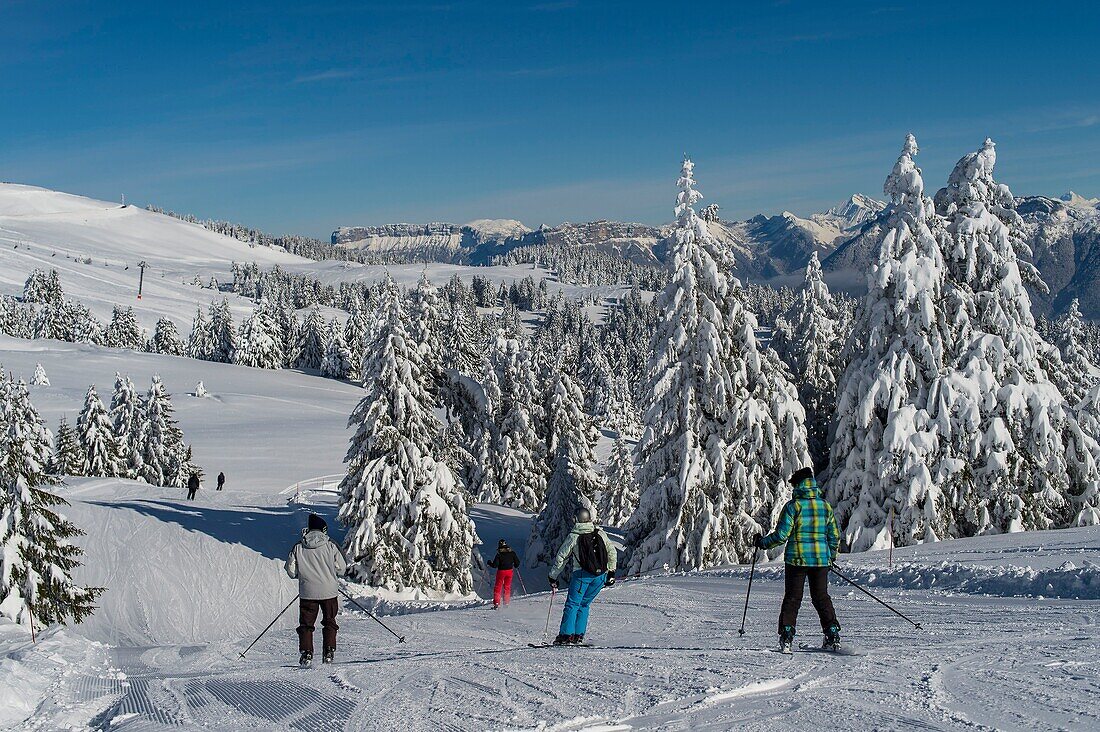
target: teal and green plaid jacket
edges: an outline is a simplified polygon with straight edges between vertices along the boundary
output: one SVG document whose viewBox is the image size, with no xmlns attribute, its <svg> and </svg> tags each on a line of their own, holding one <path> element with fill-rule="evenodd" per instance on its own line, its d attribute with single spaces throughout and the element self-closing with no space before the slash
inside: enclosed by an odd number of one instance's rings
<svg viewBox="0 0 1100 732">
<path fill-rule="evenodd" d="M 837 553 L 839 544 L 839 533 L 832 507 L 820 496 L 815 479 L 809 478 L 794 489 L 793 499 L 784 506 L 775 530 L 763 538 L 764 547 L 770 549 L 786 541 L 785 563 L 798 566 L 818 567 L 831 565 Z"/>
</svg>

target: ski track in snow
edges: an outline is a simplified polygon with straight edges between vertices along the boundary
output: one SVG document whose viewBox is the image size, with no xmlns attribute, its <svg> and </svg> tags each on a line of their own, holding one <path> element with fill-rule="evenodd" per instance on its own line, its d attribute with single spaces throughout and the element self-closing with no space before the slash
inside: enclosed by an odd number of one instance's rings
<svg viewBox="0 0 1100 732">
<path fill-rule="evenodd" d="M 872 603 L 837 592 L 836 601 L 848 637 L 868 651 L 861 657 L 799 652 L 788 658 L 769 652 L 781 586 L 765 580 L 754 592 L 746 638 L 736 636 L 744 582 L 704 574 L 639 582 L 607 590 L 594 605 L 590 639 L 613 647 L 528 649 L 521 644 L 543 630 L 546 596 L 519 597 L 503 614 L 481 607 L 398 616 L 386 619 L 411 639 L 399 647 L 365 616 L 342 615 L 338 664 L 297 669 L 293 631 L 275 628 L 242 661 L 235 656 L 248 642 L 110 649 L 78 671 L 63 677 L 38 713 L 20 729 L 53 730 L 86 723 L 91 729 L 158 730 L 198 728 L 295 730 L 674 729 L 1095 729 L 1100 722 L 1096 707 L 1099 644 L 1093 603 L 908 594 L 888 597 L 921 617 L 928 633 L 914 631 Z M 807 601 L 801 616 L 803 642 L 816 642 L 815 619 Z M 678 623 L 669 618 L 669 608 L 678 609 Z"/>
</svg>

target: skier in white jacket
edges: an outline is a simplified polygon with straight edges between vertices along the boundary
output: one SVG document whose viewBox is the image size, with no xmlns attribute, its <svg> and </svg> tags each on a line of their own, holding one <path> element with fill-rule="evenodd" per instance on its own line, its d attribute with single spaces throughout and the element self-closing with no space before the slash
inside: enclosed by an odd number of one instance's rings
<svg viewBox="0 0 1100 732">
<path fill-rule="evenodd" d="M 300 665 L 307 666 L 313 662 L 313 637 L 318 611 L 323 614 L 322 627 L 323 663 L 332 663 L 334 656 L 338 626 L 335 620 L 339 610 L 337 579 L 347 571 L 347 562 L 340 549 L 332 542 L 327 533 L 327 523 L 318 514 L 310 514 L 307 527 L 301 539 L 292 549 L 285 565 L 288 576 L 299 581 L 300 621 L 297 629 L 301 654 Z"/>
</svg>

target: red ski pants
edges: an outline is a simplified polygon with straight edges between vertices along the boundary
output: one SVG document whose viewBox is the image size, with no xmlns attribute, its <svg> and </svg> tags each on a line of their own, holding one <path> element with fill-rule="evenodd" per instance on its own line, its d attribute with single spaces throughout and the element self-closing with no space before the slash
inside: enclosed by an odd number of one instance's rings
<svg viewBox="0 0 1100 732">
<path fill-rule="evenodd" d="M 510 603 L 512 578 L 514 570 L 509 569 L 507 570 L 497 570 L 495 578 L 493 600 L 494 598 L 494 607 L 499 607 L 502 602 L 506 605 Z"/>
</svg>

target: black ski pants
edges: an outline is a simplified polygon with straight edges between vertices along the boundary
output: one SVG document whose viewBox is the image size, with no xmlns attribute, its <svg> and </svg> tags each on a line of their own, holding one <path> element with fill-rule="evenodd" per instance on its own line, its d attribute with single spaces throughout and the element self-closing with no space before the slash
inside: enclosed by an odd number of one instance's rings
<svg viewBox="0 0 1100 732">
<path fill-rule="evenodd" d="M 194 500 L 197 493 L 198 487 L 194 488 L 189 488 L 187 498 L 189 500 Z"/>
<path fill-rule="evenodd" d="M 781 608 L 778 627 L 779 634 L 783 636 L 784 626 L 795 627 L 798 613 L 803 597 L 805 582 L 809 580 L 811 599 L 820 619 L 822 629 L 826 631 L 833 625 L 839 626 L 831 599 L 828 593 L 828 583 L 829 567 L 808 567 L 785 564 L 785 592 Z"/>
<path fill-rule="evenodd" d="M 299 637 L 299 650 L 313 652 L 313 636 L 318 612 L 322 612 L 322 639 L 323 649 L 335 649 L 338 626 L 335 620 L 339 610 L 339 601 L 335 597 L 323 600 L 300 599 L 300 623 L 297 629 Z"/>
</svg>

